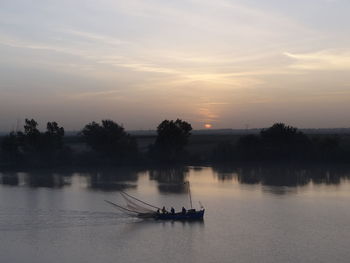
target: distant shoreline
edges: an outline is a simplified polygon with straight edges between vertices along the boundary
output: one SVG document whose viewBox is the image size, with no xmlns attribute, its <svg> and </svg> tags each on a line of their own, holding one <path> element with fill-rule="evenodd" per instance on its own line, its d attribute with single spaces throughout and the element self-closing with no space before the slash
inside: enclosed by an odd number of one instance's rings
<svg viewBox="0 0 350 263">
<path fill-rule="evenodd" d="M 183 162 L 165 163 L 154 162 L 151 160 L 142 160 L 134 163 L 126 164 L 91 164 L 89 163 L 67 164 L 51 167 L 41 167 L 45 169 L 57 168 L 60 169 L 73 169 L 77 168 L 82 169 L 92 169 L 104 167 L 125 167 L 150 168 L 153 166 L 175 166 L 179 165 L 186 166 L 202 166 L 227 165 L 231 166 L 250 165 L 256 166 L 263 165 L 317 165 L 346 165 L 349 163 L 345 161 L 331 161 L 327 162 L 311 161 L 307 160 L 303 162 L 297 161 L 280 160 L 276 161 L 272 160 L 268 161 L 261 160 L 249 161 L 235 161 L 231 162 L 223 161 L 212 161 L 210 155 L 217 145 L 221 143 L 230 143 L 234 144 L 241 138 L 248 134 L 230 133 L 223 134 L 207 133 L 201 133 L 195 131 L 190 138 L 186 149 L 192 158 Z M 65 135 L 63 139 L 65 144 L 73 150 L 73 156 L 83 153 L 88 152 L 89 148 L 81 137 L 72 135 Z M 156 138 L 156 134 L 131 134 L 136 139 L 140 153 L 146 155 L 148 150 L 149 145 L 153 144 Z M 338 136 L 341 146 L 348 147 L 350 146 L 350 134 L 320 133 L 309 133 L 308 136 L 315 138 L 322 138 L 332 136 Z M 27 165 L 19 165 L 0 163 L 0 169 L 11 170 L 33 168 Z M 3 137 L 5 136 L 0 136 L 0 143 Z M 40 167 L 34 167 L 35 169 Z"/>
<path fill-rule="evenodd" d="M 200 129 L 192 130 L 192 135 L 236 135 L 259 134 L 261 130 L 265 129 L 267 128 L 260 128 L 240 129 L 236 129 L 227 128 L 223 129 Z M 305 134 L 314 135 L 312 134 L 333 135 L 346 135 L 346 134 L 350 135 L 350 128 L 306 128 L 302 129 L 297 129 Z M 157 130 L 126 130 L 126 132 L 134 136 L 157 136 Z M 77 136 L 80 131 L 71 131 L 67 130 L 69 131 L 65 131 L 66 136 Z M 10 131 L 0 131 L 0 137 L 6 136 Z"/>
</svg>

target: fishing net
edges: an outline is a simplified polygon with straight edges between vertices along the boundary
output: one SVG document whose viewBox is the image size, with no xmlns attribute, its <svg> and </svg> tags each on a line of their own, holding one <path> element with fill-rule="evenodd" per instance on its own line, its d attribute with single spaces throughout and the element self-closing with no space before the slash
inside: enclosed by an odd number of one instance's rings
<svg viewBox="0 0 350 263">
<path fill-rule="evenodd" d="M 121 195 L 124 199 L 126 203 L 126 207 L 129 209 L 138 213 L 151 213 L 155 212 L 155 210 L 150 208 L 150 207 L 154 207 L 140 200 L 140 201 L 130 196 L 123 192 L 121 192 Z"/>
<path fill-rule="evenodd" d="M 130 195 L 124 192 L 120 192 L 121 195 L 125 201 L 126 205 L 124 206 L 105 200 L 108 203 L 112 205 L 117 208 L 117 209 L 130 216 L 144 217 L 153 216 L 157 209 L 161 209 L 160 208 L 145 202 Z"/>
</svg>

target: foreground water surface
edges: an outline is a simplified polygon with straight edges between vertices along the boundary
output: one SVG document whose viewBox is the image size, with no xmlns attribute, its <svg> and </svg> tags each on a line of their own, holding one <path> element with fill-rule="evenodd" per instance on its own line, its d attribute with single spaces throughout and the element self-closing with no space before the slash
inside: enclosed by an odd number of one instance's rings
<svg viewBox="0 0 350 263">
<path fill-rule="evenodd" d="M 125 169 L 82 172 L 59 172 L 39 171 L 27 173 L 23 172 L 0 172 L 0 250 L 1 262 L 136 262 L 349 262 L 350 254 L 349 246 L 350 238 L 350 174 L 347 168 L 290 168 L 284 167 L 246 168 L 179 167 L 170 169 L 156 169 L 139 171 Z M 199 208 L 198 200 L 206 207 L 206 213 L 203 222 L 163 222 L 131 218 L 105 203 L 105 199 L 120 203 L 124 202 L 119 193 L 121 190 L 160 206 L 174 206 L 177 211 L 183 206 L 189 207 L 188 189 L 184 181 L 189 181 L 194 205 Z"/>
</svg>

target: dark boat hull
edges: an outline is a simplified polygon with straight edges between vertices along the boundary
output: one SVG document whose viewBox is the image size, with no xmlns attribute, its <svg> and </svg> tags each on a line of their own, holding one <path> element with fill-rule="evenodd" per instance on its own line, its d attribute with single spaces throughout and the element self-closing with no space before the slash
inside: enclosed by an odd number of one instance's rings
<svg viewBox="0 0 350 263">
<path fill-rule="evenodd" d="M 173 213 L 175 214 L 169 213 L 164 213 L 166 214 L 160 213 L 155 215 L 155 219 L 160 220 L 203 220 L 205 210 L 203 209 L 204 210 L 188 212 L 184 214 L 182 213 Z"/>
</svg>

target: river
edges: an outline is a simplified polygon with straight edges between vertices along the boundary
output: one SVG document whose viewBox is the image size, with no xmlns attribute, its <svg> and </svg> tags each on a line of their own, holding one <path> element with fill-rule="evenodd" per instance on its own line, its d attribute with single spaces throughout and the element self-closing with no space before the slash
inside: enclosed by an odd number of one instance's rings
<svg viewBox="0 0 350 263">
<path fill-rule="evenodd" d="M 127 169 L 63 172 L 41 171 L 0 173 L 0 261 L 5 263 L 72 262 L 199 262 L 350 262 L 350 170 L 346 168 L 332 167 L 293 168 L 280 166 L 259 168 L 197 167 L 183 167 L 146 170 Z M 143 220 L 131 218 L 103 201 L 108 200 L 118 203 L 125 203 L 118 191 L 122 190 L 132 195 L 159 206 L 173 207 L 179 211 L 182 206 L 189 207 L 189 199 L 186 181 L 190 182 L 193 204 L 198 209 L 200 200 L 206 210 L 203 222 L 180 222 Z"/>
</svg>

